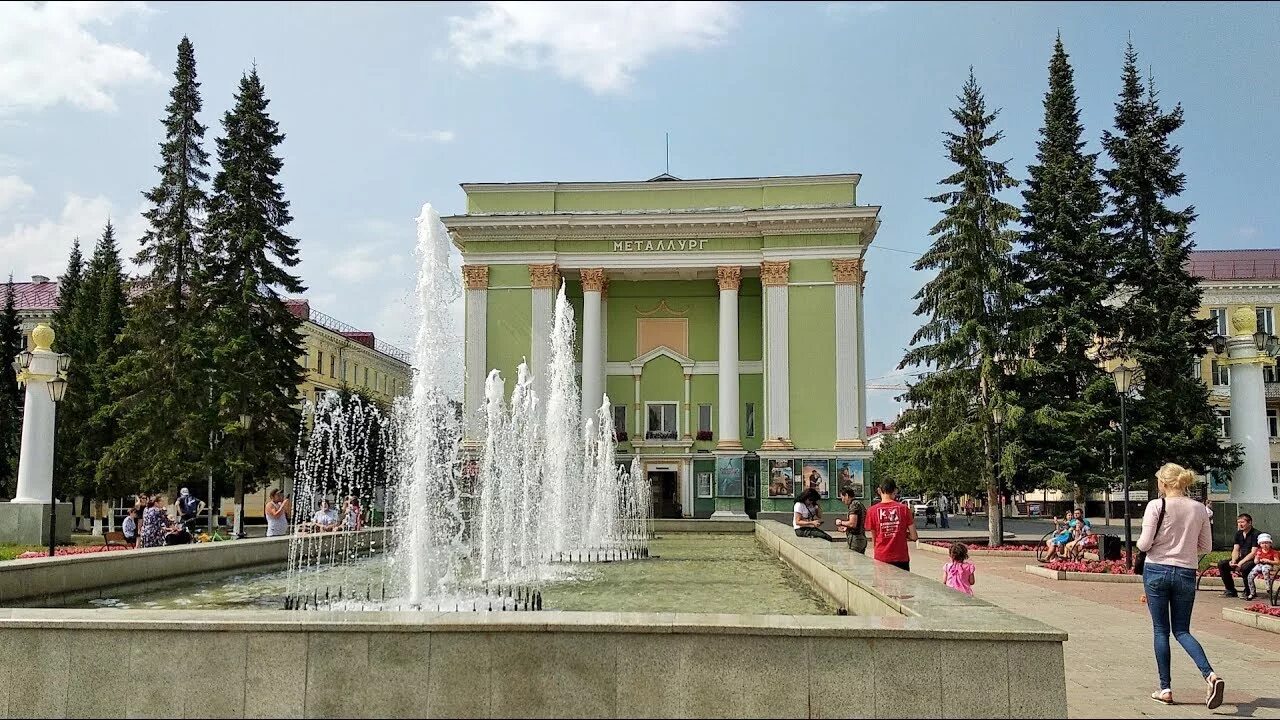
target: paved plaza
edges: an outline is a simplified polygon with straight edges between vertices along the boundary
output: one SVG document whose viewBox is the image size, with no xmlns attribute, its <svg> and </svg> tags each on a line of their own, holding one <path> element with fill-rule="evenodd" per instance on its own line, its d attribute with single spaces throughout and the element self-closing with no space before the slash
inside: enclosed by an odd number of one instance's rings
<svg viewBox="0 0 1280 720">
<path fill-rule="evenodd" d="M 1141 598 L 1141 585 L 1055 581 L 1024 573 L 1027 561 L 1019 558 L 973 558 L 977 566 L 976 594 L 985 600 L 1066 631 L 1070 636 L 1065 648 L 1069 717 L 1191 717 L 1224 716 L 1280 719 L 1280 636 L 1228 622 L 1220 618 L 1223 607 L 1244 607 L 1243 601 L 1224 599 L 1216 589 L 1198 593 L 1191 627 L 1218 673 L 1228 682 L 1224 705 L 1210 712 L 1203 705 L 1204 685 L 1191 661 L 1174 641 L 1173 646 L 1173 687 L 1176 706 L 1162 706 L 1147 697 L 1157 687 L 1149 616 Z M 916 551 L 912 555 L 912 572 L 939 579 L 945 556 Z M 973 691 L 981 692 L 980 679 L 975 677 Z M 1036 539 L 1020 533 L 1019 541 Z M 1015 521 L 1022 530 L 1024 521 Z"/>
</svg>

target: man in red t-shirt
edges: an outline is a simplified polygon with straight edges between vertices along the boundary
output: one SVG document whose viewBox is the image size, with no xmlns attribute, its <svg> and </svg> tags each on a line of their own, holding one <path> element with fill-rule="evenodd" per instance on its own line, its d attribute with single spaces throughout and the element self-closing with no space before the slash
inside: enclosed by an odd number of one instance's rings
<svg viewBox="0 0 1280 720">
<path fill-rule="evenodd" d="M 913 512 L 908 506 L 895 500 L 896 484 L 893 480 L 889 479 L 882 482 L 878 490 L 882 501 L 869 507 L 866 522 L 866 529 L 870 533 L 874 546 L 874 559 L 910 571 L 908 541 L 915 541 L 917 537 Z"/>
</svg>

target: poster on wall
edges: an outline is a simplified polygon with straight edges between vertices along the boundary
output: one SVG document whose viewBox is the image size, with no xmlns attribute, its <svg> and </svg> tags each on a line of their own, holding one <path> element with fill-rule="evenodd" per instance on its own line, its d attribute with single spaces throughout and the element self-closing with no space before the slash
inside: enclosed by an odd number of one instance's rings
<svg viewBox="0 0 1280 720">
<path fill-rule="evenodd" d="M 1209 492 L 1217 494 L 1225 494 L 1229 492 L 1228 477 L 1228 473 L 1217 470 L 1213 470 L 1209 472 Z"/>
<path fill-rule="evenodd" d="M 836 463 L 836 480 L 835 484 L 838 493 L 843 488 L 848 487 L 852 489 L 854 498 L 861 500 L 864 496 L 864 473 L 862 460 L 838 459 Z"/>
<path fill-rule="evenodd" d="M 768 498 L 794 498 L 796 494 L 794 484 L 794 473 L 793 462 L 788 460 L 771 459 L 769 463 L 769 475 Z"/>
<path fill-rule="evenodd" d="M 716 476 L 717 480 L 716 491 L 717 497 L 743 497 L 744 493 L 743 476 L 743 457 L 721 457 L 716 459 Z"/>
<path fill-rule="evenodd" d="M 813 489 L 817 490 L 822 498 L 826 499 L 830 497 L 829 476 L 829 461 L 825 459 L 819 460 L 804 460 L 800 461 L 799 490 Z"/>
<path fill-rule="evenodd" d="M 697 498 L 709 498 L 713 497 L 713 473 L 707 472 L 697 473 Z"/>
</svg>

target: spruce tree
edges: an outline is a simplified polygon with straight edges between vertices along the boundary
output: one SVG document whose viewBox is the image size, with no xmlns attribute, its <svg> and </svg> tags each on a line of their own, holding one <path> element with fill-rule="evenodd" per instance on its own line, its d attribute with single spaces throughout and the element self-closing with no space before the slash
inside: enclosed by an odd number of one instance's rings
<svg viewBox="0 0 1280 720">
<path fill-rule="evenodd" d="M 276 150 L 285 137 L 268 114 L 264 88 L 255 69 L 241 80 L 233 108 L 222 119 L 225 136 L 216 141 L 221 168 L 214 179 L 206 229 L 213 251 L 202 305 L 209 319 L 205 329 L 213 375 L 218 423 L 228 439 L 221 445 L 222 463 L 234 476 L 236 505 L 242 508 L 244 493 L 260 483 L 278 481 L 290 473 L 300 413 L 297 386 L 304 374 L 297 358 L 301 344 L 300 321 L 289 311 L 280 292 L 299 294 L 306 288 L 290 270 L 298 264 L 297 240 L 284 231 L 292 219 L 278 176 L 283 164 Z M 245 415 L 252 423 L 247 430 L 238 422 Z"/>
<path fill-rule="evenodd" d="M 92 281 L 83 260 L 78 237 L 73 242 L 66 270 L 59 279 L 57 308 L 53 314 L 52 325 L 55 332 L 54 350 L 69 356 L 70 364 L 67 374 L 68 390 L 58 408 L 55 436 L 54 471 L 57 489 L 66 496 L 89 484 L 85 477 L 92 475 L 92 468 L 82 455 L 81 440 L 91 411 L 87 392 L 91 350 L 91 317 L 96 306 L 97 290 L 89 286 Z"/>
<path fill-rule="evenodd" d="M 1115 416 L 1116 400 L 1112 382 L 1092 352 L 1098 339 L 1111 334 L 1107 301 L 1113 293 L 1111 277 L 1116 259 L 1113 245 L 1103 236 L 1101 223 L 1104 201 L 1096 166 L 1097 155 L 1086 153 L 1072 69 L 1059 34 L 1050 60 L 1048 89 L 1044 97 L 1044 122 L 1037 145 L 1036 163 L 1029 166 L 1021 221 L 1025 229 L 1021 237 L 1023 250 L 1016 256 L 1028 295 L 1016 314 L 1016 322 L 1031 337 L 1030 352 L 1017 383 L 1025 413 L 1013 430 L 1019 445 L 1022 468 L 1039 487 L 1050 485 L 1083 493 L 1109 484 L 1105 447 L 1093 439 L 1110 437 L 1109 423 Z"/>
<path fill-rule="evenodd" d="M 915 334 L 900 366 L 920 365 L 932 368 L 905 395 L 915 408 L 904 415 L 904 423 L 920 434 L 921 443 L 943 453 L 982 448 L 982 478 L 992 510 L 999 507 L 999 489 L 995 469 L 997 441 L 993 416 L 997 409 L 1014 407 L 1007 392 L 1009 372 L 1022 351 L 1011 334 L 1010 313 L 1024 291 L 1016 279 L 1010 255 L 1015 234 L 1008 226 L 1018 218 L 1018 209 L 998 198 L 998 193 L 1017 185 L 1003 162 L 991 160 L 987 155 L 1003 135 L 990 129 L 999 111 L 989 112 L 972 70 L 959 98 L 960 108 L 950 111 L 961 130 L 945 133 L 948 157 L 956 166 L 955 172 L 940 182 L 949 189 L 929 199 L 943 206 L 943 216 L 930 231 L 934 243 L 914 265 L 916 271 L 937 271 L 914 297 L 919 301 L 915 314 L 927 318 Z M 1002 540 L 999 513 L 990 512 L 990 544 L 997 545 Z"/>
<path fill-rule="evenodd" d="M 1130 476 L 1154 485 L 1154 472 L 1168 459 L 1203 472 L 1213 468 L 1231 469 L 1238 464 L 1238 448 L 1221 446 L 1207 386 L 1190 372 L 1209 346 L 1214 330 L 1213 321 L 1197 319 L 1202 292 L 1186 266 L 1193 243 L 1190 227 L 1197 215 L 1191 206 L 1176 210 L 1169 205 L 1185 188 L 1185 175 L 1178 171 L 1181 150 L 1170 138 L 1185 122 L 1180 104 L 1164 113 L 1152 80 L 1144 86 L 1138 68 L 1136 51 L 1130 43 L 1125 54 L 1121 91 L 1116 105 L 1115 130 L 1105 132 L 1102 143 L 1113 165 L 1103 171 L 1110 206 L 1104 225 L 1119 254 L 1117 279 L 1123 303 L 1119 306 L 1118 331 L 1112 351 L 1138 361 L 1143 372 L 1139 398 L 1129 406 Z"/>
<path fill-rule="evenodd" d="M 3 380 L 0 384 L 0 497 L 10 498 L 16 489 L 17 466 L 22 419 L 23 391 L 18 388 L 13 371 L 9 364 L 17 354 L 23 350 L 23 340 L 20 321 L 16 309 L 16 293 L 11 274 L 4 288 L 3 308 L 0 312 L 0 358 Z"/>
<path fill-rule="evenodd" d="M 115 365 L 112 412 L 119 424 L 119 431 L 107 453 L 105 467 L 112 473 L 126 473 L 145 489 L 171 488 L 178 483 L 191 483 L 205 476 L 210 433 L 208 365 L 199 348 L 199 328 L 202 318 L 193 300 L 205 263 L 202 218 L 208 200 L 203 185 L 208 179 L 208 153 L 201 147 L 206 129 L 198 120 L 202 104 L 192 43 L 185 36 L 178 46 L 175 80 L 163 122 L 164 137 L 160 144 L 159 182 L 145 195 L 150 207 L 145 213 L 148 224 L 135 261 L 144 274 L 123 337 L 128 350 Z"/>
<path fill-rule="evenodd" d="M 122 352 L 121 334 L 124 328 L 127 309 L 125 278 L 113 225 L 108 222 L 89 265 L 85 287 L 96 290 L 96 301 L 88 338 L 90 345 L 85 361 L 89 363 L 82 374 L 86 386 L 79 389 L 87 398 L 89 411 L 81 441 L 81 453 L 87 464 L 82 491 L 87 497 L 105 499 L 127 492 L 121 473 L 101 461 L 105 453 L 113 444 L 118 434 L 118 422 L 112 411 L 113 400 L 112 383 L 114 368 Z"/>
</svg>

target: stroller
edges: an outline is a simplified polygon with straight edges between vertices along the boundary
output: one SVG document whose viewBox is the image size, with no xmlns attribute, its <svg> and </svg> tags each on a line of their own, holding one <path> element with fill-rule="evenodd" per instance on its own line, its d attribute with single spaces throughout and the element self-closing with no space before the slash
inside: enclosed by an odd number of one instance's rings
<svg viewBox="0 0 1280 720">
<path fill-rule="evenodd" d="M 166 535 L 165 540 L 165 546 L 171 546 L 195 543 L 198 532 L 195 527 L 197 517 L 191 517 L 181 521 L 178 531 Z"/>
</svg>

